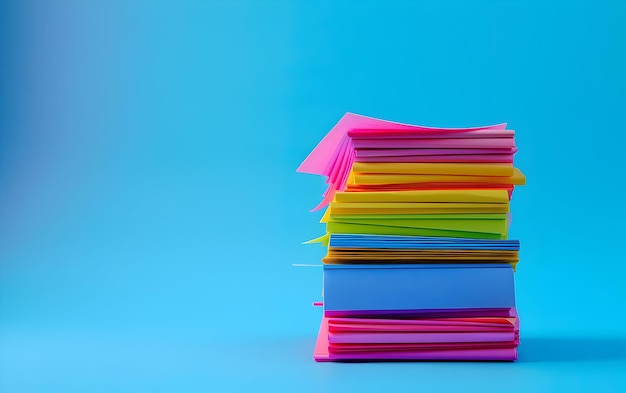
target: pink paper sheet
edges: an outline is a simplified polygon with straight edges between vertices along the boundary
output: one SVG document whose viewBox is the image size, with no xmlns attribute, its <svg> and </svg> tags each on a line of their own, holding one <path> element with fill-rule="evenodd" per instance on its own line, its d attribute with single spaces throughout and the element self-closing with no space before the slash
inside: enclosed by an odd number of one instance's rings
<svg viewBox="0 0 626 393">
<path fill-rule="evenodd" d="M 433 322 L 429 323 L 411 324 L 396 324 L 392 323 L 384 324 L 362 324 L 340 323 L 334 322 L 330 319 L 329 324 L 329 332 L 333 333 L 350 332 L 502 332 L 513 331 L 514 328 L 512 324 L 507 325 L 487 324 L 462 324 L 464 323 L 450 324 Z"/>
<path fill-rule="evenodd" d="M 506 127 L 506 123 L 488 126 L 468 128 L 439 128 L 405 124 L 388 121 L 350 113 L 346 113 L 322 140 L 302 163 L 298 168 L 297 172 L 322 175 L 329 175 L 325 172 L 328 163 L 336 156 L 336 151 L 341 140 L 346 134 L 348 130 L 360 129 L 397 130 L 420 131 L 452 131 L 460 132 L 487 129 L 504 130 Z"/>
<path fill-rule="evenodd" d="M 378 157 L 364 157 L 356 158 L 355 162 L 399 162 L 422 163 L 506 163 L 513 164 L 513 154 L 503 155 L 492 154 L 494 155 L 450 155 L 428 156 L 406 156 Z"/>
<path fill-rule="evenodd" d="M 336 333 L 332 331 L 328 333 L 329 343 L 358 343 L 363 344 L 367 343 L 371 344 L 386 343 L 455 343 L 478 342 L 512 342 L 516 339 L 514 331 L 506 332 L 438 332 L 434 333 L 428 332 L 360 332 L 356 333 L 352 332 L 342 332 Z"/>
<path fill-rule="evenodd" d="M 463 148 L 484 149 L 495 148 L 502 149 L 515 147 L 515 140 L 512 138 L 491 138 L 489 139 L 356 139 L 352 140 L 353 146 L 357 149 L 377 149 L 386 148 L 390 149 L 413 148 L 417 148 L 432 149 L 436 148 L 443 149 L 459 149 Z"/>
<path fill-rule="evenodd" d="M 431 156 L 464 155 L 494 155 L 511 154 L 515 152 L 513 148 L 459 148 L 455 149 L 449 148 L 432 148 L 428 149 L 416 148 L 406 148 L 391 149 L 355 149 L 356 157 L 371 157 L 384 156 L 388 157 L 399 156 Z"/>
<path fill-rule="evenodd" d="M 516 342 L 477 342 L 475 343 L 415 343 L 409 344 L 405 343 L 401 344 L 337 344 L 329 343 L 329 353 L 344 353 L 377 352 L 431 350 L 476 349 L 499 348 L 508 348 L 516 346 Z"/>
<path fill-rule="evenodd" d="M 409 318 L 396 319 L 378 318 L 346 317 L 332 317 L 328 318 L 328 323 L 331 329 L 333 325 L 342 324 L 358 326 L 360 325 L 369 326 L 385 325 L 404 326 L 426 326 L 430 325 L 445 326 L 473 326 L 504 327 L 509 328 L 514 326 L 516 319 L 512 309 L 506 311 L 506 317 L 484 317 L 480 316 L 476 317 L 472 316 L 464 317 L 433 317 Z"/>
<path fill-rule="evenodd" d="M 452 139 L 461 138 L 465 139 L 470 138 L 513 138 L 515 134 L 515 130 L 497 129 L 463 130 L 459 130 L 452 132 L 446 130 L 438 129 L 431 132 L 422 130 L 420 131 L 385 129 L 387 130 L 373 129 L 352 129 L 347 132 L 348 136 L 354 139 L 382 138 L 389 139 L 399 138 L 400 139 L 412 139 L 445 138 Z"/>
<path fill-rule="evenodd" d="M 395 135 L 402 132 L 431 134 L 442 133 L 456 133 L 473 132 L 479 130 L 505 130 L 506 123 L 491 126 L 467 128 L 439 128 L 411 125 L 386 121 L 350 113 L 346 113 L 340 120 L 322 140 L 297 169 L 298 172 L 322 175 L 328 177 L 327 181 L 328 187 L 321 202 L 313 211 L 318 210 L 328 205 L 332 200 L 336 191 L 345 189 L 350 169 L 355 158 L 354 143 L 347 133 L 348 131 L 361 129 L 374 130 L 378 133 L 383 133 L 389 130 Z M 490 138 L 480 139 L 487 142 Z M 435 142 L 438 139 L 426 139 Z M 457 139 L 463 141 L 472 139 Z M 504 140 L 509 138 L 499 138 Z"/>
<path fill-rule="evenodd" d="M 323 318 L 321 324 L 313 356 L 315 360 L 319 362 L 330 361 L 364 361 L 368 360 L 372 361 L 393 360 L 450 360 L 463 361 L 467 360 L 478 361 L 514 361 L 517 357 L 517 340 L 508 347 L 494 348 L 488 343 L 483 347 L 479 349 L 474 347 L 470 349 L 466 346 L 462 349 L 452 349 L 446 348 L 445 344 L 439 347 L 440 349 L 435 350 L 430 347 L 428 349 L 416 350 L 414 346 L 406 346 L 407 350 L 392 350 L 373 347 L 369 350 L 361 346 L 358 351 L 342 352 L 339 351 L 331 353 L 329 350 L 330 344 L 328 338 L 328 326 L 327 319 Z"/>
</svg>

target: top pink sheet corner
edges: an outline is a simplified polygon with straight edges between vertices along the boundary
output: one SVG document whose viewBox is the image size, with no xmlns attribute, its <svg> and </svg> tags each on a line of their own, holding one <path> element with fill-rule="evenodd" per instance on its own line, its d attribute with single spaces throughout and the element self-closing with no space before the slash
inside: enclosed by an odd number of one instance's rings
<svg viewBox="0 0 626 393">
<path fill-rule="evenodd" d="M 363 128 L 368 129 L 391 130 L 430 131 L 468 131 L 484 129 L 489 129 L 500 130 L 505 129 L 507 124 L 503 123 L 494 125 L 468 128 L 440 128 L 405 124 L 383 120 L 347 112 L 314 149 L 297 169 L 297 172 L 322 175 L 328 175 L 325 172 L 339 147 L 342 139 L 349 130 Z"/>
</svg>

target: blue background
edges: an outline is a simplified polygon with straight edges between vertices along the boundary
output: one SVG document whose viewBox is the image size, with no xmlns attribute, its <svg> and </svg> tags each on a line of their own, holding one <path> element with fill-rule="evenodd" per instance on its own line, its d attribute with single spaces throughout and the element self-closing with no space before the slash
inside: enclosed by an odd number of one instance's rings
<svg viewBox="0 0 626 393">
<path fill-rule="evenodd" d="M 1 2 L 2 99 L 0 146 L 0 392 L 61 392 L 286 391 L 290 392 L 405 391 L 555 392 L 626 391 L 626 343 L 623 187 L 626 110 L 626 1 L 182 1 L 15 1 Z M 467 126 L 506 122 L 517 131 L 517 165 L 527 174 L 528 184 L 515 190 L 511 236 L 523 242 L 516 283 L 523 338 L 518 363 L 418 363 L 314 364 L 311 357 L 321 311 L 310 303 L 320 299 L 321 271 L 315 267 L 292 267 L 291 263 L 317 263 L 325 250 L 299 243 L 322 233 L 318 214 L 309 213 L 324 191 L 322 178 L 294 173 L 298 165 L 345 111 L 399 121 L 435 126 Z"/>
</svg>

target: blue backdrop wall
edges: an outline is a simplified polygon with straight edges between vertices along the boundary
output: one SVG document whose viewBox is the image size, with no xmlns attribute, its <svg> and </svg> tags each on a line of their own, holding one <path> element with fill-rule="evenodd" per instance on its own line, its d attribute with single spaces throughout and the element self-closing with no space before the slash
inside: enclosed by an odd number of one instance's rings
<svg viewBox="0 0 626 393">
<path fill-rule="evenodd" d="M 2 1 L 2 85 L 0 151 L 0 390 L 4 392 L 165 391 L 385 391 L 417 388 L 438 391 L 622 391 L 626 390 L 625 267 L 621 248 L 625 215 L 622 191 L 626 114 L 626 3 L 621 1 L 191 1 L 39 1 Z M 317 263 L 325 250 L 299 243 L 321 234 L 320 213 L 309 213 L 324 191 L 322 179 L 294 173 L 297 166 L 345 111 L 399 121 L 435 126 L 467 126 L 506 122 L 517 131 L 517 165 L 527 174 L 528 184 L 515 192 L 510 236 L 523 242 L 516 282 L 523 331 L 518 364 L 417 363 L 399 364 L 316 364 L 310 359 L 321 312 L 310 304 L 321 297 L 321 269 L 291 267 L 293 263 Z"/>
</svg>

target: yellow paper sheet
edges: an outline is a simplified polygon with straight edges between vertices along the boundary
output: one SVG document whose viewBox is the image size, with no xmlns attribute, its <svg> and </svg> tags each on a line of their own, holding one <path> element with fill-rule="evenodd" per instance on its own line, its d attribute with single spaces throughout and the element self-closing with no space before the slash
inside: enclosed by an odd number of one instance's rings
<svg viewBox="0 0 626 393">
<path fill-rule="evenodd" d="M 418 183 L 462 183 L 485 184 L 510 185 L 521 185 L 525 184 L 525 178 L 518 169 L 514 169 L 514 176 L 469 176 L 441 175 L 420 175 L 398 174 L 355 174 L 353 184 L 362 184 L 366 185 L 373 184 L 395 184 Z"/>
<path fill-rule="evenodd" d="M 373 192 L 339 192 L 335 194 L 335 202 L 356 202 L 360 203 L 367 202 L 455 202 L 478 203 L 509 203 L 509 198 L 507 190 L 417 190 L 413 191 L 395 191 Z"/>
<path fill-rule="evenodd" d="M 303 244 L 314 244 L 318 243 L 325 247 L 329 246 L 330 234 L 331 233 L 327 233 L 319 237 L 303 242 Z"/>
<path fill-rule="evenodd" d="M 444 213 L 507 213 L 509 210 L 509 204 L 486 203 L 482 204 L 468 203 L 348 203 L 332 202 L 329 209 L 331 215 L 338 214 L 395 214 Z"/>
<path fill-rule="evenodd" d="M 504 164 L 463 163 L 373 163 L 355 162 L 352 168 L 355 173 L 384 174 L 414 174 L 433 175 L 437 174 L 442 175 L 464 175 L 487 176 L 502 176 L 509 177 L 513 175 L 514 171 L 513 166 Z"/>
<path fill-rule="evenodd" d="M 328 218 L 319 222 L 326 222 L 331 218 L 339 220 L 343 219 L 386 220 L 386 219 L 393 220 L 475 220 L 506 220 L 506 214 L 498 213 L 466 214 L 387 214 L 383 215 L 377 214 L 372 215 L 362 214 L 353 214 L 347 215 L 335 214 L 331 215 L 328 211 L 323 218 Z"/>
<path fill-rule="evenodd" d="M 352 224 L 329 222 L 326 227 L 328 233 L 357 234 L 390 235 L 409 236 L 423 236 L 446 237 L 456 237 L 482 239 L 504 239 L 506 235 L 473 231 L 461 231 L 421 228 L 414 228 L 396 227 L 361 224 Z"/>
<path fill-rule="evenodd" d="M 372 260 L 348 260 L 329 257 L 322 258 L 322 263 L 330 265 L 341 264 L 416 264 L 448 264 L 452 263 L 457 264 L 462 264 L 467 263 L 472 264 L 481 263 L 479 264 L 488 263 L 507 263 L 511 265 L 515 271 L 518 261 L 511 261 L 472 259 L 468 259 L 466 258 L 452 261 L 448 259 L 424 259 L 420 260 L 412 259 Z"/>
<path fill-rule="evenodd" d="M 466 250 L 456 250 L 452 251 L 448 250 L 407 250 L 399 251 L 395 250 L 373 249 L 360 250 L 354 249 L 331 249 L 328 252 L 327 257 L 338 261 L 343 260 L 347 261 L 354 260 L 417 260 L 446 260 L 457 261 L 470 260 L 474 261 L 479 260 L 491 261 L 514 262 L 518 262 L 518 251 Z"/>
<path fill-rule="evenodd" d="M 332 218 L 329 222 L 345 223 L 352 224 L 364 224 L 397 227 L 435 229 L 461 231 L 482 232 L 489 233 L 506 234 L 507 230 L 506 220 L 425 220 L 419 219 L 399 220 L 381 219 L 383 220 L 369 219 Z"/>
</svg>

